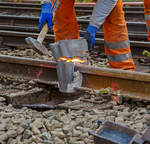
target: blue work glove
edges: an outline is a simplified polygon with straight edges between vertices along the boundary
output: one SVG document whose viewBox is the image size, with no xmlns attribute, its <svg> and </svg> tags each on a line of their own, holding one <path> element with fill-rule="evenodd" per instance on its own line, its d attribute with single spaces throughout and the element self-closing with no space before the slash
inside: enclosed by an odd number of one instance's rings
<svg viewBox="0 0 150 144">
<path fill-rule="evenodd" d="M 84 37 L 87 41 L 88 43 L 88 47 L 89 51 L 92 51 L 94 47 L 95 43 L 95 35 L 98 30 L 98 28 L 89 24 L 87 30 L 87 31 L 84 36 Z"/>
<path fill-rule="evenodd" d="M 50 29 L 52 25 L 52 20 L 53 16 L 52 12 L 51 3 L 44 3 L 46 4 L 42 4 L 42 9 L 39 21 L 40 22 L 39 25 L 39 30 L 41 30 L 44 23 L 47 22 L 48 24 L 48 28 Z"/>
</svg>

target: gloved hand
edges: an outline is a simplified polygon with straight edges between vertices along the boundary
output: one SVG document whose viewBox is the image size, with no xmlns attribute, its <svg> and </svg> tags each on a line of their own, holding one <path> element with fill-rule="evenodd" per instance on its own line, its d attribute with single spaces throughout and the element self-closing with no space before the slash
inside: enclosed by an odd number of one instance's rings
<svg viewBox="0 0 150 144">
<path fill-rule="evenodd" d="M 88 47 L 89 51 L 92 51 L 94 47 L 95 43 L 95 35 L 98 30 L 98 28 L 94 26 L 89 24 L 87 30 L 87 31 L 84 36 L 84 37 L 87 41 L 88 43 Z"/>
<path fill-rule="evenodd" d="M 44 3 L 46 4 L 42 4 L 42 9 L 39 21 L 40 22 L 39 25 L 39 29 L 40 31 L 42 27 L 45 22 L 49 23 L 48 24 L 48 28 L 50 29 L 52 25 L 52 19 L 53 15 L 52 12 L 51 3 Z"/>
</svg>

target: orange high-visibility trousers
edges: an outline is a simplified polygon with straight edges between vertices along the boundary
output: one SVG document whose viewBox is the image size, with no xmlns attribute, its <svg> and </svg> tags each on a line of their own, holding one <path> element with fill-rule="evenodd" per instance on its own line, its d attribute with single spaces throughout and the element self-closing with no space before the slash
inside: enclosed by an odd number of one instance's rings
<svg viewBox="0 0 150 144">
<path fill-rule="evenodd" d="M 149 42 L 150 40 L 150 0 L 144 0 L 144 4 L 145 18 L 147 28 L 148 36 L 147 38 Z"/>
<path fill-rule="evenodd" d="M 129 41 L 128 38 L 128 33 L 125 19 L 123 9 L 123 5 L 122 0 L 118 0 L 117 4 L 116 5 L 110 14 L 106 19 L 103 25 L 104 36 L 105 44 L 104 42 L 105 47 L 105 51 L 108 58 L 109 64 L 110 67 L 119 69 L 135 71 L 135 66 L 132 58 Z"/>
<path fill-rule="evenodd" d="M 111 68 L 115 68 L 127 70 L 134 70 L 134 63 L 132 58 L 129 44 L 128 39 L 128 34 L 123 10 L 122 9 L 122 0 L 118 0 L 117 4 L 111 13 L 106 19 L 104 23 L 103 29 L 104 29 L 105 49 L 109 61 L 109 65 Z M 74 0 L 61 0 L 60 2 L 60 6 L 57 11 L 54 20 L 55 24 L 54 26 L 55 40 L 56 42 L 60 40 L 69 39 L 76 39 L 80 37 L 79 33 L 77 21 L 75 13 L 74 4 Z"/>
<path fill-rule="evenodd" d="M 56 42 L 60 40 L 74 39 L 78 39 L 80 36 L 78 26 L 77 20 L 75 12 L 74 4 L 75 0 L 58 0 L 60 1 L 60 5 L 56 13 L 54 20 L 55 23 L 54 26 L 55 40 Z"/>
</svg>

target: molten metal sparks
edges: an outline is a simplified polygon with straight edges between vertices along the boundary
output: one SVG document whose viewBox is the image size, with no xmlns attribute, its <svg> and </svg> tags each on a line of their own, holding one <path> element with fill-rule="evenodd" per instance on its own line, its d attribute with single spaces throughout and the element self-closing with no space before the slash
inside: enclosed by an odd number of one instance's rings
<svg viewBox="0 0 150 144">
<path fill-rule="evenodd" d="M 88 54 L 88 52 L 80 52 L 83 54 Z"/>
<path fill-rule="evenodd" d="M 58 61 L 67 61 L 67 58 L 63 57 L 60 57 Z"/>
<path fill-rule="evenodd" d="M 58 62 L 63 61 L 77 63 L 85 63 L 87 61 L 85 60 L 81 60 L 80 58 L 76 57 L 72 58 L 68 58 L 68 59 L 64 57 L 60 57 L 58 61 Z"/>
</svg>

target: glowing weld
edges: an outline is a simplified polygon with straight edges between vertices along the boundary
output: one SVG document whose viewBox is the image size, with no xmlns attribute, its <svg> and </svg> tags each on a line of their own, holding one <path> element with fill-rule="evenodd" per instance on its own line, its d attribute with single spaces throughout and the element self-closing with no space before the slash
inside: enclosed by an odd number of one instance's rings
<svg viewBox="0 0 150 144">
<path fill-rule="evenodd" d="M 87 60 L 82 60 L 79 58 L 78 57 L 70 58 L 67 59 L 66 57 L 60 57 L 58 60 L 58 62 L 63 61 L 67 62 L 80 63 L 85 63 L 86 61 Z"/>
</svg>

